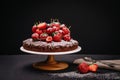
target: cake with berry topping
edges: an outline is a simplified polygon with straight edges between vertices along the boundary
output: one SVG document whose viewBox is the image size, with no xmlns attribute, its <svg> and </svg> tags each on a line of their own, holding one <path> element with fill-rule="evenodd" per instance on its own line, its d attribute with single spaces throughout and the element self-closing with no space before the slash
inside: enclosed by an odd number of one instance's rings
<svg viewBox="0 0 120 80">
<path fill-rule="evenodd" d="M 35 24 L 32 28 L 32 33 L 31 38 L 29 38 L 23 41 L 23 48 L 27 50 L 41 52 L 57 52 L 70 51 L 76 49 L 78 46 L 78 41 L 71 38 L 70 34 L 70 30 L 65 24 L 61 24 L 58 20 L 52 20 L 49 24 L 45 22 L 40 22 Z"/>
</svg>

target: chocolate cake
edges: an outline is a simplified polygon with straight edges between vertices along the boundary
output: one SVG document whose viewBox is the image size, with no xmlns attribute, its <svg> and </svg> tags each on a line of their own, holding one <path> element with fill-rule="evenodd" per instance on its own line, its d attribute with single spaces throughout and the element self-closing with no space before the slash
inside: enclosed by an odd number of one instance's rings
<svg viewBox="0 0 120 80">
<path fill-rule="evenodd" d="M 53 42 L 49 43 L 42 41 L 34 41 L 30 38 L 23 41 L 23 47 L 28 50 L 34 51 L 45 52 L 57 52 L 68 51 L 76 49 L 78 46 L 78 42 L 77 41 L 72 39 L 68 42 L 68 41 L 61 40 L 61 42 Z"/>
<path fill-rule="evenodd" d="M 40 22 L 36 24 L 32 27 L 32 33 L 31 38 L 29 38 L 23 41 L 23 48 L 27 50 L 41 52 L 57 52 L 70 51 L 76 49 L 77 49 L 78 45 L 79 44 L 77 40 L 72 39 L 70 35 L 70 30 L 65 24 L 61 24 L 57 19 L 57 21 L 53 20 L 53 22 L 52 20 L 50 24 L 49 24 L 45 22 L 41 22 L 40 24 Z"/>
</svg>

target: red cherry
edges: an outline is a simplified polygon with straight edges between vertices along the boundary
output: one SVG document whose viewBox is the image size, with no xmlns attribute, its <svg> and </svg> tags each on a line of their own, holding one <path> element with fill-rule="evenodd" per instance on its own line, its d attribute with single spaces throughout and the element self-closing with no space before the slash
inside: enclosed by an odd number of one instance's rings
<svg viewBox="0 0 120 80">
<path fill-rule="evenodd" d="M 53 40 L 56 42 L 60 42 L 62 38 L 62 34 L 58 32 L 55 32 L 53 36 Z"/>
<path fill-rule="evenodd" d="M 46 32 L 49 34 L 53 33 L 55 30 L 54 29 L 50 27 L 51 28 L 47 28 Z"/>
<path fill-rule="evenodd" d="M 46 29 L 47 25 L 47 23 L 43 22 L 44 23 L 40 23 L 36 26 L 40 29 Z"/>
<path fill-rule="evenodd" d="M 39 34 L 37 33 L 33 33 L 31 36 L 33 40 L 38 40 L 39 38 Z"/>
<path fill-rule="evenodd" d="M 43 33 L 41 34 L 40 34 L 39 38 L 42 40 L 47 40 L 45 39 L 49 36 L 48 35 L 47 33 Z"/>
<path fill-rule="evenodd" d="M 70 41 L 71 38 L 70 35 L 67 34 L 63 36 L 63 39 L 66 41 Z"/>
<path fill-rule="evenodd" d="M 83 73 L 87 73 L 89 70 L 89 65 L 87 63 L 83 62 L 80 64 L 79 63 L 78 70 L 79 72 Z"/>
<path fill-rule="evenodd" d="M 46 39 L 46 42 L 51 42 L 53 40 L 52 36 L 48 36 Z"/>
<path fill-rule="evenodd" d="M 70 31 L 67 27 L 63 27 L 62 30 L 63 30 L 63 34 L 67 34 L 71 32 Z"/>
<path fill-rule="evenodd" d="M 37 26 L 35 24 L 32 28 L 32 31 L 33 33 L 36 32 Z"/>
<path fill-rule="evenodd" d="M 36 29 L 36 33 L 41 34 L 42 34 L 42 30 L 38 29 Z"/>
</svg>

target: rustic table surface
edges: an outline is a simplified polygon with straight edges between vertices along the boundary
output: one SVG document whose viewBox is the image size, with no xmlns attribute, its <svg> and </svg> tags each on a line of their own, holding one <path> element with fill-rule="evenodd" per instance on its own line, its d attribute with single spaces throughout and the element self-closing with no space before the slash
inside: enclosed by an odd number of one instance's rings
<svg viewBox="0 0 120 80">
<path fill-rule="evenodd" d="M 77 71 L 77 65 L 72 62 L 76 59 L 88 56 L 98 60 L 106 59 L 107 60 L 116 59 L 120 59 L 120 55 L 111 55 L 113 54 L 107 55 L 102 55 L 96 54 L 98 55 L 92 54 L 78 54 L 62 55 L 56 55 L 55 58 L 58 61 L 63 61 L 68 63 L 69 65 L 69 67 L 67 69 L 58 71 L 43 71 L 34 69 L 32 66 L 33 63 L 43 61 L 47 58 L 47 55 L 23 55 L 19 54 L 21 55 L 1 55 L 0 58 L 0 80 L 120 80 L 120 73 L 119 71 L 103 69 L 97 69 L 99 70 L 95 73 L 92 73 L 90 72 L 86 74 L 82 74 Z"/>
</svg>

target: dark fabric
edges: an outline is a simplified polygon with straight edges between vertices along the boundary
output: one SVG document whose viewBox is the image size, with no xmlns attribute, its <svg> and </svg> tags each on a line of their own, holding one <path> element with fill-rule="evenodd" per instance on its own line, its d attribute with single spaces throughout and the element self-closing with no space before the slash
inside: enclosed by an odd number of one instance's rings
<svg viewBox="0 0 120 80">
<path fill-rule="evenodd" d="M 91 73 L 91 72 L 86 74 L 82 74 L 77 71 L 77 65 L 71 63 L 76 59 L 79 58 L 86 56 L 89 56 L 95 59 L 120 59 L 120 55 L 83 55 L 79 54 L 81 55 L 61 55 L 55 56 L 55 59 L 58 61 L 63 61 L 68 63 L 69 65 L 69 67 L 67 69 L 59 71 L 43 71 L 37 70 L 32 67 L 32 63 L 38 62 L 40 61 L 44 61 L 47 57 L 48 56 L 38 55 L 4 55 L 0 56 L 0 80 L 120 80 L 120 72 L 112 70 L 98 69 L 99 70 L 95 73 Z"/>
</svg>

